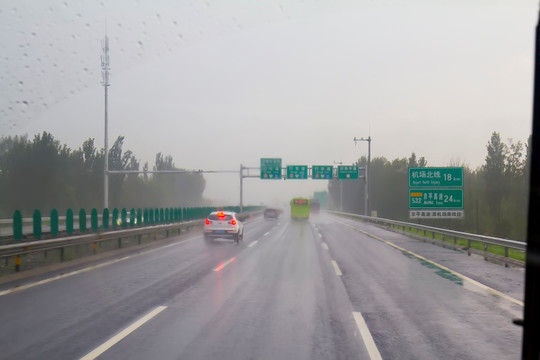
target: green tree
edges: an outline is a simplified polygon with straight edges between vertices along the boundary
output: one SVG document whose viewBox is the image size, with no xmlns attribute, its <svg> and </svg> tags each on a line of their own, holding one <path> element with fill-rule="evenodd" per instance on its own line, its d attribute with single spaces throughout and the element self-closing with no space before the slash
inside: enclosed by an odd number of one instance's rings
<svg viewBox="0 0 540 360">
<path fill-rule="evenodd" d="M 488 225 L 496 231 L 500 233 L 505 226 L 502 222 L 501 211 L 502 200 L 507 190 L 507 184 L 505 180 L 505 173 L 506 167 L 505 162 L 507 150 L 506 146 L 501 140 L 500 136 L 497 132 L 493 132 L 490 140 L 487 146 L 487 154 L 484 165 L 482 169 L 482 174 L 486 183 L 487 201 L 490 214 L 491 223 Z"/>
</svg>

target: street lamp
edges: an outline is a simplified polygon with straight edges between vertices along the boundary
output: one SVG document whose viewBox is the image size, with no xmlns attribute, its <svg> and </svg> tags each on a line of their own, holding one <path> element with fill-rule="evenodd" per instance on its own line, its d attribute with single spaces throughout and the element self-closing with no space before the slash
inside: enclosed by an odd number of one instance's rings
<svg viewBox="0 0 540 360">
<path fill-rule="evenodd" d="M 343 212 L 343 186 L 342 188 L 343 180 L 338 180 L 340 184 L 340 211 Z M 342 165 L 342 163 L 341 161 L 339 162 L 334 161 L 334 164 L 337 164 Z"/>
<path fill-rule="evenodd" d="M 365 137 L 359 138 L 354 137 L 355 146 L 357 141 L 364 141 L 368 142 L 368 153 L 367 164 L 365 174 L 365 215 L 369 217 L 369 180 L 368 182 L 370 163 L 370 154 L 371 138 L 370 136 L 367 138 L 363 138 Z"/>
</svg>

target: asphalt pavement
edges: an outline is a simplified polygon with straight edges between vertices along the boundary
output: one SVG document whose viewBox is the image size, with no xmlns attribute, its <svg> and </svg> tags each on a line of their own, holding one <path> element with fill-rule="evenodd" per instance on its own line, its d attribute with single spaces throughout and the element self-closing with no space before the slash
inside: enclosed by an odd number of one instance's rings
<svg viewBox="0 0 540 360">
<path fill-rule="evenodd" d="M 231 240 L 204 241 L 201 232 L 188 234 L 165 246 L 107 261 L 103 264 L 70 272 L 44 282 L 20 288 L 0 288 L 0 359 L 11 359 L 263 359 L 516 359 L 520 357 L 522 329 L 512 324 L 512 319 L 522 315 L 520 280 L 522 272 L 488 263 L 448 249 L 438 248 L 365 224 L 322 214 L 307 221 L 291 221 L 285 215 L 277 220 L 256 219 L 246 224 L 244 241 L 237 245 Z M 386 240 L 416 248 L 406 253 L 380 240 Z M 459 277 L 436 266 L 440 262 L 466 277 Z M 477 273 L 481 274 L 472 281 L 466 280 Z M 433 257 L 433 262 L 421 259 Z M 421 258 L 414 255 L 423 251 Z"/>
</svg>

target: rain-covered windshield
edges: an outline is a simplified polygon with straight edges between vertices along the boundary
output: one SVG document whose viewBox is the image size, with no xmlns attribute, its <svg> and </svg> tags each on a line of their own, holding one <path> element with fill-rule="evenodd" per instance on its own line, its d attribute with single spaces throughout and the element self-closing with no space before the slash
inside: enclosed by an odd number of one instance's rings
<svg viewBox="0 0 540 360">
<path fill-rule="evenodd" d="M 519 359 L 524 329 L 512 322 L 523 320 L 529 188 L 531 170 L 535 29 L 538 19 L 538 0 L 368 1 L 329 0 L 199 1 L 133 0 L 76 2 L 60 0 L 0 2 L 0 309 L 0 358 L 72 359 Z M 232 215 L 218 216 L 217 210 L 236 214 L 229 230 L 212 228 L 211 221 L 232 221 Z"/>
</svg>

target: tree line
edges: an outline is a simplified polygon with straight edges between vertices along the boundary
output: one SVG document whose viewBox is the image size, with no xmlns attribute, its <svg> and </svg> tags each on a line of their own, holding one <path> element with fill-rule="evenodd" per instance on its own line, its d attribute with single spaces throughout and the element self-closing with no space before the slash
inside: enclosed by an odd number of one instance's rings
<svg viewBox="0 0 540 360">
<path fill-rule="evenodd" d="M 104 168 L 105 152 L 103 148 L 97 149 L 93 138 L 86 139 L 80 148 L 73 150 L 53 137 L 49 132 L 36 135 L 31 141 L 27 136 L 0 137 L 0 218 L 10 218 L 15 210 L 19 210 L 28 215 L 36 208 L 46 212 L 55 207 L 60 213 L 68 209 L 91 208 L 102 209 L 104 201 Z M 201 174 L 188 173 L 184 174 L 109 174 L 109 208 L 136 207 L 191 207 L 204 205 L 203 193 L 205 188 L 205 180 Z M 131 150 L 123 151 L 124 136 L 119 136 L 109 150 L 108 159 L 109 170 L 140 170 L 140 162 Z M 152 170 L 181 170 L 176 168 L 172 157 L 157 153 Z M 146 161 L 142 169 L 149 170 L 149 165 Z"/>
<path fill-rule="evenodd" d="M 464 210 L 465 214 L 464 219 L 416 220 L 428 225 L 511 239 L 525 241 L 527 220 L 530 164 L 531 137 L 525 142 L 502 141 L 499 133 L 493 132 L 486 146 L 487 153 L 484 164 L 475 170 L 466 165 L 458 162 L 451 163 L 447 166 L 464 167 Z M 413 152 L 409 158 L 398 158 L 391 161 L 383 157 L 375 157 L 370 163 L 369 185 L 370 189 L 369 209 L 376 211 L 378 217 L 397 220 L 409 221 L 408 167 L 427 167 L 428 163 L 424 156 L 419 158 Z M 353 213 L 364 214 L 364 179 L 343 181 L 331 180 L 328 187 L 330 206 L 334 209 Z M 355 164 L 364 168 L 367 163 L 366 157 L 361 157 Z"/>
</svg>

